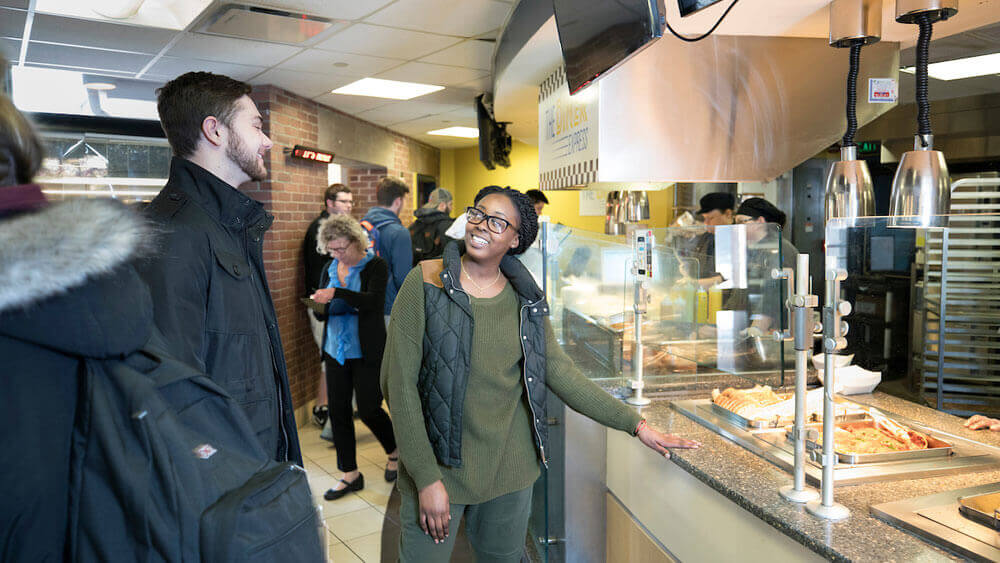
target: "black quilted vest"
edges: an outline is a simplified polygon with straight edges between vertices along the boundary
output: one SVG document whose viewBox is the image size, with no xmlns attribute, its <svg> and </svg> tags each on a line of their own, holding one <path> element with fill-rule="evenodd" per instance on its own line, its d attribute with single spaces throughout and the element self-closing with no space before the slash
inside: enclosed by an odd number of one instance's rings
<svg viewBox="0 0 1000 563">
<path fill-rule="evenodd" d="M 462 425 L 463 408 L 469 372 L 473 324 L 469 296 L 459 284 L 460 257 L 458 244 L 452 242 L 444 249 L 443 268 L 439 275 L 441 286 L 425 282 L 424 287 L 426 325 L 423 341 L 423 357 L 417 383 L 427 433 L 433 450 L 440 464 L 453 467 L 461 467 Z M 547 444 L 545 319 L 550 311 L 543 294 L 526 268 L 515 258 L 508 255 L 503 258 L 500 268 L 518 295 L 520 318 L 520 339 L 522 346 L 522 380 L 533 419 L 532 425 L 536 448 L 543 463 L 547 465 L 545 450 Z"/>
</svg>

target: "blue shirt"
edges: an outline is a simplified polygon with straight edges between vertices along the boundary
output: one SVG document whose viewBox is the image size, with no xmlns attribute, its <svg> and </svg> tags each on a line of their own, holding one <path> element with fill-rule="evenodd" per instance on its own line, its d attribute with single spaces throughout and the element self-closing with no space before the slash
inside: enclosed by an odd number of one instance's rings
<svg viewBox="0 0 1000 563">
<path fill-rule="evenodd" d="M 362 359 L 359 331 L 358 310 L 341 299 L 335 298 L 328 304 L 327 311 L 328 315 L 325 330 L 324 352 L 343 366 L 348 359 Z M 350 267 L 342 286 L 337 272 L 339 260 L 334 259 L 328 269 L 329 281 L 326 288 L 341 288 L 351 290 L 356 292 L 360 291 L 360 273 L 372 258 L 373 254 L 370 249 L 366 256 L 355 265 Z"/>
</svg>

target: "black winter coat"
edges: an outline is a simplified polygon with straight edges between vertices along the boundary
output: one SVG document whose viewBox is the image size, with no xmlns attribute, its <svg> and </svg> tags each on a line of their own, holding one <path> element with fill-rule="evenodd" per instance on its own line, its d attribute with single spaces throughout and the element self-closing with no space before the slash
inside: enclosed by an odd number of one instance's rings
<svg viewBox="0 0 1000 563">
<path fill-rule="evenodd" d="M 319 287 L 320 279 L 324 270 L 324 265 L 329 262 L 329 258 L 325 255 L 317 252 L 316 248 L 319 223 L 324 219 L 329 217 L 329 213 L 325 210 L 313 220 L 307 230 L 302 245 L 306 294 L 307 297 L 313 294 Z"/>
<path fill-rule="evenodd" d="M 380 369 L 386 338 L 386 328 L 383 314 L 386 288 L 388 281 L 388 264 L 381 258 L 375 255 L 360 272 L 360 292 L 339 288 L 335 291 L 336 299 L 340 299 L 358 310 L 359 335 L 363 360 L 367 363 L 372 363 L 376 372 Z M 330 260 L 322 270 L 319 288 L 329 287 L 330 277 L 328 271 L 332 260 Z M 321 352 L 324 350 L 327 336 L 325 323 L 328 317 L 321 314 L 314 314 L 318 320 L 324 321 L 323 343 L 320 348 Z M 327 305 L 328 312 L 333 302 Z"/>
<path fill-rule="evenodd" d="M 260 204 L 189 160 L 173 157 L 167 185 L 148 207 L 147 212 L 164 230 L 162 247 L 155 258 L 139 262 L 140 273 L 149 286 L 153 298 L 155 323 L 164 336 L 174 356 L 206 374 L 242 406 L 265 450 L 273 453 L 275 460 L 302 463 L 286 368 L 276 315 L 266 278 L 262 254 L 263 237 L 274 219 Z"/>
<path fill-rule="evenodd" d="M 137 349 L 149 339 L 152 328 L 152 302 L 146 288 L 133 268 L 126 263 L 140 243 L 141 222 L 121 205 L 103 201 L 77 200 L 51 206 L 41 211 L 0 221 L 0 248 L 5 249 L 0 263 L 0 383 L 4 396 L 4 407 L 0 411 L 0 440 L 6 452 L 0 465 L 0 559 L 15 561 L 63 561 L 68 521 L 72 436 L 86 360 L 115 361 Z"/>
</svg>

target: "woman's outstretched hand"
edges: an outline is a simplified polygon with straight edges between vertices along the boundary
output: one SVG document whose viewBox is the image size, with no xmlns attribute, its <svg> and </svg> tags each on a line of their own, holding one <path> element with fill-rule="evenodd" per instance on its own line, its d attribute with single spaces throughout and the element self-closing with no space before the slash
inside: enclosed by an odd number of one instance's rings
<svg viewBox="0 0 1000 563">
<path fill-rule="evenodd" d="M 646 425 L 642 425 L 637 435 L 640 441 L 648 447 L 665 457 L 670 458 L 670 453 L 667 448 L 679 448 L 686 449 L 699 448 L 702 444 L 694 440 L 690 440 L 671 434 L 664 434 L 651 428 Z"/>
<path fill-rule="evenodd" d="M 964 424 L 965 427 L 971 430 L 975 430 L 988 429 L 992 431 L 1000 431 L 1000 420 L 995 419 L 980 415 L 974 415 L 967 420 Z"/>
<path fill-rule="evenodd" d="M 424 532 L 432 537 L 436 543 L 444 541 L 448 536 L 451 517 L 448 493 L 442 481 L 438 480 L 419 491 L 418 495 L 419 503 L 419 519 L 420 525 Z"/>
</svg>

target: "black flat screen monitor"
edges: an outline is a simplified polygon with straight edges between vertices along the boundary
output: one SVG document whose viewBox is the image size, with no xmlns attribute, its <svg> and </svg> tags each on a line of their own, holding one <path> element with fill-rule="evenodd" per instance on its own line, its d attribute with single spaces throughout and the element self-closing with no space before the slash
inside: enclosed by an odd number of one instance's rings
<svg viewBox="0 0 1000 563">
<path fill-rule="evenodd" d="M 681 16 L 687 16 L 700 10 L 720 2 L 722 0 L 678 0 L 679 11 Z"/>
<path fill-rule="evenodd" d="M 664 11 L 663 0 L 553 0 L 555 15 L 570 93 L 574 93 L 623 62 L 656 39 L 662 36 Z"/>
</svg>

